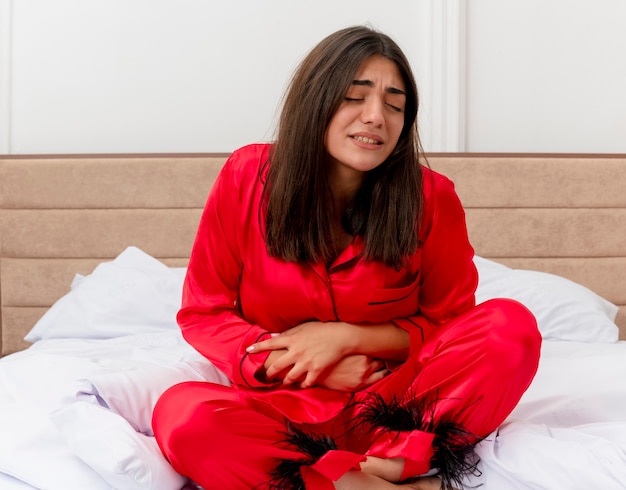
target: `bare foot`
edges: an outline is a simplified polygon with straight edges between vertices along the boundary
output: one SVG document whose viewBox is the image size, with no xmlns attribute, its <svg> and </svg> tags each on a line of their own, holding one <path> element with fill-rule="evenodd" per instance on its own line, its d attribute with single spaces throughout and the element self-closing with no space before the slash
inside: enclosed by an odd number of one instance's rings
<svg viewBox="0 0 626 490">
<path fill-rule="evenodd" d="M 374 475 L 360 471 L 350 471 L 337 480 L 334 484 L 336 490 L 397 490 L 401 489 L 412 490 L 441 490 L 441 480 L 436 477 L 424 477 L 411 480 L 411 482 L 401 483 L 393 483 Z"/>
<path fill-rule="evenodd" d="M 399 482 L 401 479 L 402 473 L 404 466 L 404 459 L 400 458 L 393 458 L 385 459 L 368 455 L 366 460 L 360 464 L 361 470 L 363 472 L 377 476 L 389 482 Z"/>
<path fill-rule="evenodd" d="M 441 490 L 442 486 L 442 483 L 440 478 L 433 476 L 428 477 L 421 477 L 413 479 L 409 482 L 405 483 L 403 486 L 408 489 L 419 490 Z"/>
<path fill-rule="evenodd" d="M 351 471 L 345 474 L 339 481 L 335 482 L 335 488 L 338 490 L 350 490 L 358 488 L 360 490 L 370 489 L 375 490 L 395 490 L 403 488 L 409 490 L 441 490 L 442 486 L 442 482 L 440 478 L 436 476 L 419 477 L 400 482 L 404 465 L 404 459 L 400 458 L 391 458 L 387 459 L 369 456 L 368 455 L 366 460 L 360 464 L 362 471 Z"/>
</svg>

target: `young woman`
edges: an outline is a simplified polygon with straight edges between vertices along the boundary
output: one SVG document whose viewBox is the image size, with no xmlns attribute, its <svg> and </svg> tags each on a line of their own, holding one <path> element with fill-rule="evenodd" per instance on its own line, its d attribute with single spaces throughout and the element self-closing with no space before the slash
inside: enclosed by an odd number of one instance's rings
<svg viewBox="0 0 626 490">
<path fill-rule="evenodd" d="M 203 213 L 189 264 L 178 321 L 186 340 L 229 376 L 232 386 L 193 382 L 172 386 L 156 405 L 153 421 L 155 436 L 174 468 L 207 489 L 319 489 L 450 488 L 461 485 L 463 472 L 474 469 L 467 457 L 475 443 L 495 429 L 510 413 L 536 373 L 541 339 L 532 314 L 520 304 L 504 299 L 474 305 L 477 276 L 462 207 L 450 180 L 421 164 L 417 126 L 418 94 L 410 66 L 398 46 L 385 35 L 363 26 L 332 33 L 310 52 L 295 74 L 285 98 L 276 143 L 247 146 L 233 153 L 214 184 Z"/>
</svg>

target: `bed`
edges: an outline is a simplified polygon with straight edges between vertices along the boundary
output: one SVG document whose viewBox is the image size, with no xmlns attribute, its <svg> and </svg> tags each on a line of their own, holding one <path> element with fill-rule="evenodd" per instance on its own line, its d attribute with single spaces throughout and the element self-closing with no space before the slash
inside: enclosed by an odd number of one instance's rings
<svg viewBox="0 0 626 490">
<path fill-rule="evenodd" d="M 221 154 L 0 156 L 0 489 L 145 489 L 176 490 L 191 485 L 162 458 L 150 430 L 150 412 L 163 389 L 179 381 L 194 379 L 228 383 L 228 379 L 182 340 L 174 320 L 188 256 L 205 198 L 227 155 Z M 481 485 L 485 490 L 626 488 L 626 192 L 626 155 L 429 154 L 430 166 L 453 179 L 466 211 L 480 277 L 477 301 L 504 295 L 522 301 L 536 314 L 544 340 L 538 375 L 511 416 L 476 448 L 479 472 L 468 477 L 467 488 Z"/>
</svg>

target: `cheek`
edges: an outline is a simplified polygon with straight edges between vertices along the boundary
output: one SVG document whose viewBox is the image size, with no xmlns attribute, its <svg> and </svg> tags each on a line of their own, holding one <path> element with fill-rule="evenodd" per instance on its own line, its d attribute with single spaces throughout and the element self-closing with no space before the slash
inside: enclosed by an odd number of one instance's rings
<svg viewBox="0 0 626 490">
<path fill-rule="evenodd" d="M 333 146 L 336 145 L 340 137 L 340 127 L 339 123 L 336 118 L 332 118 L 326 130 L 324 137 L 324 146 L 329 153 Z"/>
<path fill-rule="evenodd" d="M 393 122 L 390 133 L 392 134 L 392 136 L 395 140 L 396 145 L 404 128 L 404 118 L 401 119 Z"/>
<path fill-rule="evenodd" d="M 327 153 L 330 153 L 330 149 L 332 146 L 332 134 L 329 125 L 329 127 L 325 133 L 324 138 L 324 147 Z"/>
</svg>

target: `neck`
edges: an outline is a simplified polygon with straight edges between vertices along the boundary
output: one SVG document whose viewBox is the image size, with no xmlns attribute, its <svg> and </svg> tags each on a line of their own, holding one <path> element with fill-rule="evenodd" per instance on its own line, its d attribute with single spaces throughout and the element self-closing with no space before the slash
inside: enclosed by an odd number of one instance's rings
<svg viewBox="0 0 626 490">
<path fill-rule="evenodd" d="M 359 189 L 364 179 L 365 175 L 363 172 L 351 171 L 344 169 L 337 169 L 336 167 L 329 177 L 329 183 L 333 198 L 333 203 L 335 211 L 335 216 L 340 219 L 349 203 L 351 202 Z"/>
</svg>

